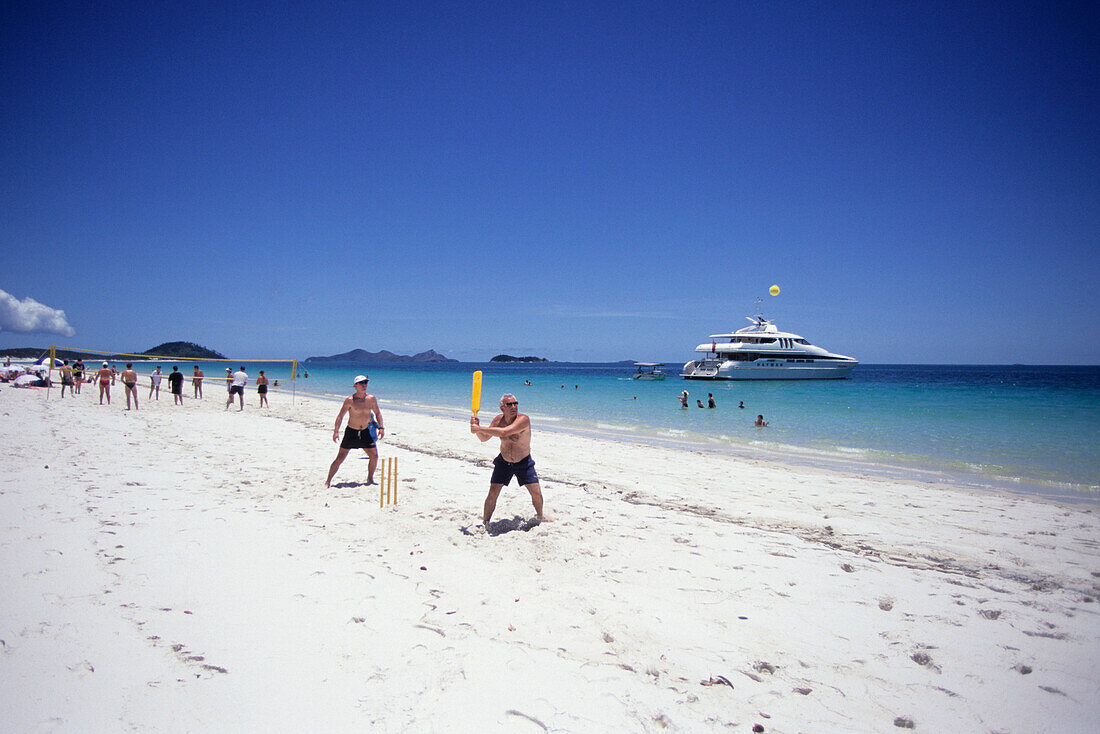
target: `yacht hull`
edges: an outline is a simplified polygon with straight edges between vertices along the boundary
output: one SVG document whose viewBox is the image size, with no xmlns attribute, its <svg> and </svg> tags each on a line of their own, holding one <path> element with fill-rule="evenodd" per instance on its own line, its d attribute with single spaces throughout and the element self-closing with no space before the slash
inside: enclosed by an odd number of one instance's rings
<svg viewBox="0 0 1100 734">
<path fill-rule="evenodd" d="M 786 365 L 773 363 L 757 365 L 736 361 L 728 361 L 716 364 L 713 359 L 686 363 L 681 376 L 685 379 L 718 380 L 780 380 L 845 379 L 855 366 L 855 362 L 824 365 L 813 365 L 802 363 Z"/>
</svg>

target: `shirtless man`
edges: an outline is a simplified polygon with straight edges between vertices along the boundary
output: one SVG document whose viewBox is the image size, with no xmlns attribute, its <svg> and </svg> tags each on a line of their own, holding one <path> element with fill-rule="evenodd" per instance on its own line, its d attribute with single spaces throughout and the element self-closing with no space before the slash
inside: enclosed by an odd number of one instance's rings
<svg viewBox="0 0 1100 734">
<path fill-rule="evenodd" d="M 269 383 L 269 379 L 265 375 L 264 370 L 260 370 L 257 380 L 257 390 L 260 400 L 260 406 L 261 408 L 265 406 L 270 407 L 267 399 L 267 395 Z"/>
<path fill-rule="evenodd" d="M 366 391 L 369 379 L 366 375 L 358 375 L 354 381 L 355 394 L 345 399 L 336 419 L 333 435 L 333 442 L 340 441 L 340 427 L 346 413 L 348 417 L 348 424 L 336 458 L 332 463 L 324 486 L 329 488 L 331 480 L 351 449 L 363 448 L 369 457 L 367 485 L 376 484 L 373 479 L 378 460 L 378 455 L 375 440 L 370 437 L 369 426 L 373 412 L 377 426 L 379 441 L 384 437 L 385 430 L 376 397 Z"/>
<path fill-rule="evenodd" d="M 493 438 L 500 438 L 500 453 L 494 460 L 494 468 L 490 482 L 490 489 L 484 504 L 483 521 L 488 528 L 499 495 L 503 487 L 510 483 L 513 476 L 529 491 L 539 521 L 549 520 L 543 514 L 543 500 L 534 462 L 530 455 L 531 430 L 529 417 L 518 412 L 518 401 L 513 394 L 504 394 L 500 400 L 500 408 L 502 412 L 493 419 L 489 427 L 482 427 L 476 416 L 471 418 L 471 430 L 483 443 Z"/>
<path fill-rule="evenodd" d="M 195 365 L 193 371 L 193 398 L 202 399 L 202 382 L 205 375 L 198 365 Z"/>
<path fill-rule="evenodd" d="M 102 368 L 97 372 L 97 376 L 100 390 L 99 395 L 99 401 L 102 406 L 104 395 L 106 395 L 108 406 L 110 403 L 110 388 L 114 373 L 109 367 L 107 362 L 103 362 Z"/>
<path fill-rule="evenodd" d="M 63 398 L 65 394 L 65 389 L 67 385 L 70 390 L 70 395 L 73 397 L 75 388 L 73 378 L 73 370 L 69 365 L 68 360 L 64 360 L 63 365 L 59 370 L 61 378 L 61 398 Z"/>
<path fill-rule="evenodd" d="M 132 368 L 132 363 L 126 363 L 126 369 L 122 372 L 120 376 L 125 388 L 125 392 L 127 401 L 127 410 L 130 410 L 130 400 L 132 395 L 134 403 L 134 409 L 138 409 L 138 399 L 136 389 L 138 375 Z"/>
</svg>

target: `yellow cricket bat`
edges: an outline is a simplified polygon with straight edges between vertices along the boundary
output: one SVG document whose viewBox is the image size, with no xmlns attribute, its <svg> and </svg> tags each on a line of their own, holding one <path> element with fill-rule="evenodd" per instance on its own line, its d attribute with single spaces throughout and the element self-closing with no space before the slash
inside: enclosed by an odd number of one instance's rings
<svg viewBox="0 0 1100 734">
<path fill-rule="evenodd" d="M 482 371 L 473 372 L 472 387 L 471 408 L 475 418 L 480 408 L 482 380 Z"/>
</svg>

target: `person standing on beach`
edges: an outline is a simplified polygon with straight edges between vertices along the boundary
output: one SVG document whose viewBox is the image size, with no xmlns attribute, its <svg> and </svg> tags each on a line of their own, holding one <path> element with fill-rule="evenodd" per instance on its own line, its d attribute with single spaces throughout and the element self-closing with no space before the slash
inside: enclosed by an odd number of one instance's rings
<svg viewBox="0 0 1100 734">
<path fill-rule="evenodd" d="M 364 375 L 357 375 L 353 382 L 355 394 L 345 399 L 336 419 L 333 435 L 333 442 L 340 441 L 340 447 L 337 456 L 332 463 L 325 484 L 326 488 L 330 486 L 331 481 L 350 450 L 362 448 L 367 454 L 369 459 L 367 485 L 375 484 L 374 475 L 378 460 L 376 442 L 369 430 L 373 414 L 378 433 L 377 440 L 384 438 L 385 429 L 376 397 L 366 391 L 370 379 Z M 348 417 L 348 424 L 341 442 L 339 433 L 341 424 L 346 413 Z"/>
<path fill-rule="evenodd" d="M 202 382 L 204 375 L 203 371 L 199 367 L 198 365 L 195 365 L 193 371 L 193 398 L 202 399 Z"/>
<path fill-rule="evenodd" d="M 257 380 L 257 390 L 260 401 L 260 407 L 270 407 L 267 400 L 267 396 L 269 381 L 263 370 L 260 370 Z"/>
<path fill-rule="evenodd" d="M 244 389 L 247 384 L 248 376 L 242 365 L 238 372 L 232 374 L 228 398 L 226 406 L 227 411 L 232 403 L 234 394 L 238 395 L 239 401 L 239 412 L 243 410 L 243 403 Z"/>
<path fill-rule="evenodd" d="M 109 367 L 107 362 L 103 362 L 102 367 L 97 374 L 100 389 L 99 398 L 100 403 L 102 406 L 104 396 L 106 396 L 108 405 L 110 405 L 110 388 L 113 376 L 113 372 Z"/>
<path fill-rule="evenodd" d="M 517 398 L 511 394 L 503 394 L 499 403 L 501 411 L 492 421 L 489 427 L 482 427 L 476 415 L 470 419 L 470 430 L 482 443 L 494 438 L 500 438 L 500 452 L 493 462 L 494 468 L 490 481 L 490 488 L 484 504 L 483 513 L 484 523 L 487 529 L 500 492 L 515 477 L 518 483 L 526 488 L 530 494 L 536 513 L 536 519 L 541 522 L 547 520 L 543 512 L 543 499 L 534 460 L 530 456 L 531 425 L 529 416 L 519 413 Z"/>
<path fill-rule="evenodd" d="M 155 395 L 157 400 L 159 401 L 159 388 L 163 376 L 160 365 L 157 365 L 150 376 L 151 382 L 149 398 L 152 399 Z"/>
<path fill-rule="evenodd" d="M 173 394 L 174 404 L 183 405 L 182 389 L 183 381 L 183 374 L 178 370 L 178 366 L 173 366 L 173 371 L 168 377 L 170 392 Z"/>
<path fill-rule="evenodd" d="M 78 358 L 73 366 L 73 375 L 75 390 L 75 394 L 80 394 L 81 390 L 81 386 L 84 381 L 85 366 L 82 360 Z"/>
<path fill-rule="evenodd" d="M 126 368 L 121 374 L 121 379 L 124 385 L 127 402 L 127 410 L 130 410 L 130 400 L 132 395 L 134 403 L 134 409 L 138 409 L 138 400 L 136 390 L 138 376 L 132 367 L 132 363 L 126 363 Z"/>
<path fill-rule="evenodd" d="M 69 365 L 68 360 L 64 360 L 62 367 L 60 368 L 61 384 L 61 398 L 63 398 L 65 394 L 65 389 L 67 385 L 69 387 L 71 396 L 75 395 L 74 391 L 73 372 L 72 368 Z"/>
</svg>

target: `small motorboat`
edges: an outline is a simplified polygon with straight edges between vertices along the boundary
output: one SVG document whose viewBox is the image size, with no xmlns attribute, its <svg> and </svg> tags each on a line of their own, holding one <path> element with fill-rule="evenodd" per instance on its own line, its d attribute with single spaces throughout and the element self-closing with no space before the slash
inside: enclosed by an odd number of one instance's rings
<svg viewBox="0 0 1100 734">
<path fill-rule="evenodd" d="M 631 378 L 637 380 L 652 380 L 661 381 L 666 379 L 666 374 L 659 369 L 664 366 L 664 363 L 635 362 L 636 371 Z"/>
</svg>

